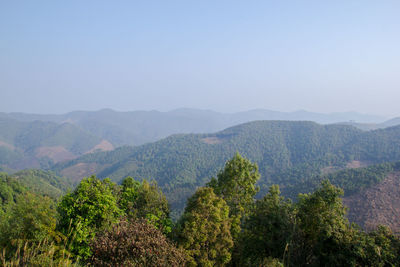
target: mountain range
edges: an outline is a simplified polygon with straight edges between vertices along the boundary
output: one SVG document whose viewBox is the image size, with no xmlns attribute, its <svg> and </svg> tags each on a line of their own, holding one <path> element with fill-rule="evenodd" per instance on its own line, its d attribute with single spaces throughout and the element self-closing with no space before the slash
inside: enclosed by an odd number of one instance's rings
<svg viewBox="0 0 400 267">
<path fill-rule="evenodd" d="M 108 177 L 119 183 L 126 175 L 139 179 L 156 180 L 166 195 L 174 211 L 181 211 L 187 197 L 191 195 L 197 187 L 202 186 L 222 169 L 226 161 L 237 152 L 258 164 L 262 178 L 259 182 L 261 189 L 260 195 L 264 194 L 270 185 L 279 184 L 284 195 L 293 198 L 299 193 L 311 192 L 319 184 L 312 181 L 323 179 L 333 179 L 326 176 L 342 170 L 365 167 L 400 160 L 400 126 L 370 131 L 364 131 L 348 125 L 322 125 L 312 122 L 268 121 L 254 121 L 229 128 L 213 134 L 182 134 L 174 135 L 156 142 L 134 147 L 126 146 L 107 152 L 92 153 L 70 161 L 57 164 L 51 169 L 62 176 L 67 177 L 73 182 L 78 182 L 81 178 L 95 173 L 102 178 Z M 375 175 L 361 175 L 349 176 L 345 183 L 337 177 L 338 185 L 344 187 L 346 193 L 355 194 L 365 187 L 374 186 L 383 179 L 374 179 Z"/>
<path fill-rule="evenodd" d="M 323 114 L 304 111 L 288 112 L 280 112 L 260 109 L 234 113 L 221 113 L 207 110 L 189 109 L 179 109 L 166 112 L 146 111 L 119 112 L 107 109 L 96 111 L 76 111 L 64 114 L 0 113 L 0 169 L 12 171 L 28 168 L 46 168 L 55 163 L 76 158 L 86 153 L 90 153 L 96 150 L 108 150 L 125 145 L 135 146 L 159 140 L 173 134 L 186 133 L 205 133 L 216 132 L 235 125 L 256 120 L 267 120 L 312 121 L 325 124 L 345 122 L 362 129 L 372 129 L 381 128 L 400 123 L 399 119 L 385 122 L 383 117 L 352 112 Z"/>
<path fill-rule="evenodd" d="M 320 114 L 301 111 L 289 113 L 261 110 L 227 114 L 210 111 L 189 109 L 180 109 L 168 112 L 149 111 L 121 112 L 106 110 L 91 112 L 78 111 L 60 115 L 41 115 L 18 113 L 0 113 L 0 170 L 11 173 L 26 168 L 37 168 L 51 170 L 63 178 L 57 178 L 58 189 L 60 185 L 60 179 L 64 179 L 68 185 L 78 183 L 83 177 L 95 174 L 101 178 L 109 177 L 118 183 L 128 175 L 138 179 L 156 180 L 169 200 L 175 217 L 182 211 L 185 201 L 198 187 L 202 186 L 220 171 L 228 159 L 238 152 L 259 165 L 261 177 L 259 184 L 261 188 L 260 196 L 266 192 L 269 185 L 279 184 L 284 195 L 293 199 L 300 193 L 312 192 L 322 179 L 328 179 L 345 189 L 345 200 L 351 206 L 349 216 L 366 228 L 379 222 L 370 220 L 372 214 L 385 210 L 381 205 L 397 206 L 388 200 L 378 206 L 375 198 L 386 199 L 377 193 L 395 187 L 400 169 L 380 165 L 400 161 L 400 127 L 398 118 L 387 121 L 380 117 L 352 113 Z M 35 185 L 52 179 L 49 175 L 27 170 L 14 177 L 35 177 Z M 396 216 L 373 215 L 378 218 L 391 217 L 389 222 L 383 221 L 395 229 L 400 229 L 400 225 L 392 222 L 400 218 Z M 369 199 L 374 205 L 361 205 L 359 199 Z M 46 190 L 61 193 L 45 183 Z M 24 182 L 29 185 L 29 178 L 24 178 Z M 356 218 L 365 218 L 359 222 Z"/>
</svg>

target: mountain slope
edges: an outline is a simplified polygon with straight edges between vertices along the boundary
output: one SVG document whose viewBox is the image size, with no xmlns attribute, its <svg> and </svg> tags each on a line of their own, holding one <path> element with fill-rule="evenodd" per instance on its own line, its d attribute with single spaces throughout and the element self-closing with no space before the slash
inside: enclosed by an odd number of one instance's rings
<svg viewBox="0 0 400 267">
<path fill-rule="evenodd" d="M 369 188 L 380 182 L 394 168 L 390 164 L 374 165 L 385 162 L 400 161 L 400 126 L 380 130 L 364 132 L 352 126 L 336 125 L 321 125 L 311 122 L 267 121 L 257 121 L 232 127 L 214 134 L 184 134 L 171 136 L 157 142 L 135 147 L 122 147 L 113 151 L 89 154 L 68 162 L 60 163 L 53 167 L 56 172 L 76 182 L 84 177 L 96 173 L 100 178 L 109 177 L 118 182 L 127 176 L 143 179 L 155 179 L 159 184 L 166 195 L 174 211 L 181 211 L 187 197 L 193 193 L 196 187 L 203 185 L 223 167 L 226 161 L 232 157 L 236 151 L 259 165 L 261 176 L 261 195 L 265 193 L 270 184 L 280 184 L 283 195 L 294 198 L 300 193 L 311 192 L 324 179 L 329 179 L 335 184 L 344 188 L 347 196 L 357 193 L 363 188 Z M 355 168 L 372 165 L 366 168 L 344 170 L 348 168 Z"/>
<path fill-rule="evenodd" d="M 56 162 L 70 160 L 84 154 L 92 149 L 102 141 L 101 138 L 95 136 L 70 123 L 64 123 L 60 124 L 52 122 L 37 121 L 29 122 L 23 122 L 8 118 L 0 118 L 0 166 L 7 168 L 16 170 L 35 167 L 38 168 L 44 168 Z"/>
<path fill-rule="evenodd" d="M 385 120 L 381 117 L 361 114 L 354 112 L 323 114 L 304 111 L 288 112 L 282 112 L 260 109 L 234 113 L 221 113 L 207 110 L 189 109 L 176 109 L 168 112 L 148 111 L 117 112 L 109 109 L 105 109 L 91 112 L 87 111 L 76 111 L 65 114 L 57 115 L 46 115 L 15 113 L 0 113 L 0 117 L 15 119 L 21 121 L 32 121 L 36 120 L 49 121 L 60 123 L 66 122 L 74 124 L 96 136 L 109 141 L 115 146 L 130 145 L 138 145 L 159 140 L 173 134 L 186 133 L 206 133 L 219 131 L 232 126 L 239 124 L 257 120 L 278 120 L 301 121 L 313 121 L 326 124 L 347 121 L 354 121 L 360 123 L 377 123 Z"/>
<path fill-rule="evenodd" d="M 54 199 L 57 199 L 66 193 L 70 189 L 72 188 L 72 184 L 68 182 L 68 180 L 64 178 L 58 176 L 54 173 L 49 171 L 31 169 L 27 170 L 20 171 L 9 176 L 12 178 L 19 182 L 19 183 L 30 191 L 34 193 L 39 195 L 48 196 Z"/>
<path fill-rule="evenodd" d="M 351 159 L 350 155 L 344 155 L 341 151 L 346 144 L 354 142 L 363 132 L 353 127 L 337 125 L 321 125 L 311 122 L 262 121 L 257 121 L 230 128 L 214 134 L 199 134 L 175 135 L 157 142 L 137 147 L 124 147 L 111 152 L 107 152 L 91 154 L 69 162 L 58 164 L 54 168 L 57 172 L 76 181 L 82 178 L 73 175 L 96 173 L 99 177 L 112 177 L 116 182 L 129 175 L 136 178 L 155 179 L 170 198 L 171 204 L 181 206 L 183 202 L 179 192 L 185 196 L 190 195 L 196 186 L 203 185 L 223 167 L 224 163 L 238 151 L 244 156 L 259 164 L 263 184 L 268 185 L 273 183 L 286 184 L 305 178 L 309 174 L 318 172 L 324 167 L 332 165 L 342 167 Z M 82 170 L 88 170 L 92 173 L 83 173 Z"/>
<path fill-rule="evenodd" d="M 388 173 L 383 180 L 377 184 L 362 190 L 361 191 L 344 198 L 344 204 L 349 207 L 348 216 L 350 221 L 357 223 L 358 225 L 367 230 L 372 230 L 379 225 L 385 225 L 390 227 L 393 232 L 400 233 L 400 171 Z"/>
</svg>

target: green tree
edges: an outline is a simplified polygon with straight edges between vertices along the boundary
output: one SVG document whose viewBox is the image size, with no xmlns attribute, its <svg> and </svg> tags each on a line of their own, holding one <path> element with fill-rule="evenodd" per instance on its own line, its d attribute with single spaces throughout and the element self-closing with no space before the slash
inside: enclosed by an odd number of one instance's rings
<svg viewBox="0 0 400 267">
<path fill-rule="evenodd" d="M 259 264 L 261 266 L 264 261 L 270 257 L 284 260 L 284 255 L 289 253 L 288 248 L 293 234 L 295 222 L 295 215 L 293 205 L 289 200 L 285 200 L 280 194 L 279 185 L 274 185 L 269 188 L 269 193 L 265 195 L 262 199 L 257 201 L 254 210 L 245 222 L 243 226 L 243 231 L 239 243 L 240 259 L 240 265 L 245 265 L 250 266 Z"/>
<path fill-rule="evenodd" d="M 26 242 L 40 242 L 46 238 L 49 239 L 54 239 L 58 237 L 58 235 L 55 230 L 56 224 L 56 213 L 54 201 L 47 197 L 37 196 L 28 192 L 26 192 L 16 196 L 16 204 L 11 204 L 5 213 L 0 224 L 0 243 L 2 247 L 14 248 Z"/>
<path fill-rule="evenodd" d="M 145 180 L 141 182 L 136 181 L 131 177 L 126 177 L 122 183 L 122 186 L 120 200 L 120 208 L 126 213 L 129 218 L 145 218 L 152 224 L 166 233 L 171 232 L 171 227 L 172 223 L 169 217 L 169 210 L 168 201 L 155 181 L 150 183 Z"/>
<path fill-rule="evenodd" d="M 345 209 L 342 203 L 341 197 L 343 194 L 343 190 L 331 184 L 326 179 L 317 190 L 311 194 L 300 194 L 297 206 L 297 222 L 300 233 L 300 237 L 296 237 L 297 265 L 320 266 L 322 264 L 332 266 L 341 266 L 349 261 L 344 255 L 342 248 L 345 242 L 346 234 L 349 230 L 349 223 L 345 215 Z"/>
<path fill-rule="evenodd" d="M 217 174 L 217 179 L 213 178 L 211 180 L 208 184 L 208 186 L 212 187 L 217 195 L 224 199 L 229 207 L 229 215 L 232 220 L 232 227 L 231 232 L 234 239 L 236 239 L 241 229 L 241 222 L 249 213 L 254 203 L 254 197 L 259 190 L 259 188 L 255 185 L 260 177 L 257 164 L 251 162 L 243 157 L 237 152 L 233 158 L 226 163 L 224 169 Z"/>
<path fill-rule="evenodd" d="M 58 212 L 60 217 L 58 227 L 63 234 L 68 235 L 72 230 L 73 236 L 72 251 L 77 255 L 84 258 L 88 258 L 91 254 L 89 243 L 94 237 L 97 231 L 103 230 L 118 220 L 122 213 L 117 204 L 117 186 L 108 179 L 102 181 L 94 176 L 83 179 L 74 191 L 65 195 L 62 199 L 58 206 Z"/>
<path fill-rule="evenodd" d="M 188 262 L 189 266 L 223 266 L 229 262 L 231 258 L 230 250 L 233 245 L 230 229 L 229 208 L 224 200 L 215 195 L 212 188 L 207 187 L 203 187 L 198 189 L 194 195 L 188 200 L 187 205 L 177 228 L 178 236 L 178 243 L 186 250 L 188 257 Z"/>
</svg>

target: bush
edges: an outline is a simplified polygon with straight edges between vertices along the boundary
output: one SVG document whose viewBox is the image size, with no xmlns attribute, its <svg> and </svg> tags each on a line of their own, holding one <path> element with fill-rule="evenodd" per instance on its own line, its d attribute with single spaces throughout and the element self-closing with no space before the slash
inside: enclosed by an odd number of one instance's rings
<svg viewBox="0 0 400 267">
<path fill-rule="evenodd" d="M 115 225 L 109 230 L 98 234 L 95 239 L 91 242 L 90 246 L 93 253 L 92 257 L 89 259 L 89 263 L 96 266 L 184 266 L 185 262 L 185 257 L 184 252 L 178 249 L 170 242 L 166 238 L 160 231 L 144 219 L 130 221 L 124 220 Z"/>
</svg>

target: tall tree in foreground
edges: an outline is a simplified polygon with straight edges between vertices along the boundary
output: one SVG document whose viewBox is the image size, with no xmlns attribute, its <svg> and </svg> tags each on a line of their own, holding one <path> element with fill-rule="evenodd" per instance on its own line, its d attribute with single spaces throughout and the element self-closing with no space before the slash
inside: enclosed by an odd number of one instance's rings
<svg viewBox="0 0 400 267">
<path fill-rule="evenodd" d="M 83 258 L 88 258 L 91 254 L 89 244 L 97 232 L 106 228 L 118 220 L 122 212 L 117 205 L 117 186 L 108 179 L 102 181 L 94 176 L 83 179 L 74 191 L 65 195 L 59 204 L 58 209 L 60 219 L 59 220 L 58 229 L 66 235 L 70 234 L 72 229 L 73 236 L 72 251 L 79 256 Z"/>
<path fill-rule="evenodd" d="M 255 185 L 260 177 L 257 164 L 251 162 L 243 157 L 237 152 L 234 157 L 227 162 L 223 170 L 217 174 L 217 179 L 212 178 L 208 185 L 214 189 L 215 194 L 224 199 L 229 207 L 229 216 L 232 221 L 232 227 L 231 232 L 234 240 L 236 240 L 241 230 L 241 223 L 249 213 L 254 203 L 254 197 L 259 190 L 259 188 Z"/>
<path fill-rule="evenodd" d="M 280 194 L 279 185 L 272 185 L 267 193 L 262 199 L 257 201 L 253 212 L 244 223 L 242 232 L 238 243 L 240 259 L 235 259 L 242 266 L 249 266 L 256 265 L 263 266 L 264 262 L 271 258 L 275 258 L 284 261 L 286 256 L 289 252 L 289 248 L 293 233 L 295 222 L 295 214 L 293 205 L 289 200 L 285 200 Z"/>
<path fill-rule="evenodd" d="M 321 186 L 313 194 L 300 194 L 297 206 L 297 222 L 300 233 L 300 237 L 296 239 L 297 245 L 294 249 L 297 250 L 297 260 L 299 266 L 320 266 L 327 263 L 330 266 L 341 266 L 349 261 L 344 255 L 343 248 L 347 245 L 346 237 L 350 226 L 345 214 L 345 208 L 342 203 L 341 197 L 343 194 L 343 190 L 333 185 L 327 180 L 322 182 Z"/>
<path fill-rule="evenodd" d="M 223 266 L 229 262 L 231 258 L 230 250 L 233 245 L 230 229 L 229 208 L 224 200 L 215 195 L 212 188 L 206 187 L 198 189 L 194 195 L 189 199 L 187 205 L 177 228 L 178 242 L 180 246 L 186 250 L 188 257 L 188 266 Z"/>
</svg>

